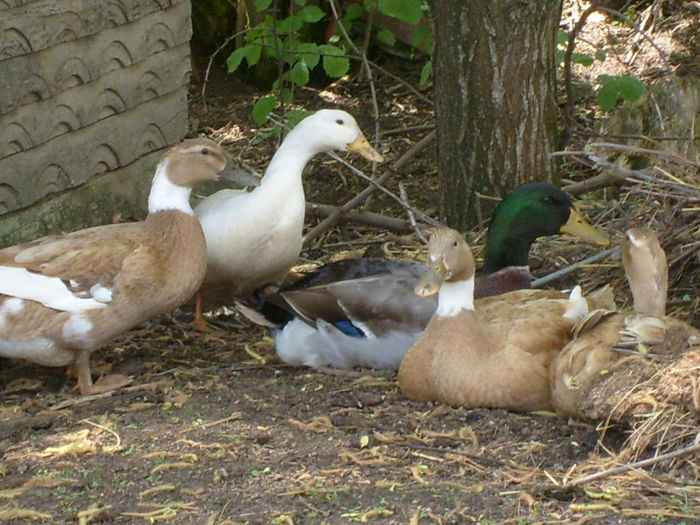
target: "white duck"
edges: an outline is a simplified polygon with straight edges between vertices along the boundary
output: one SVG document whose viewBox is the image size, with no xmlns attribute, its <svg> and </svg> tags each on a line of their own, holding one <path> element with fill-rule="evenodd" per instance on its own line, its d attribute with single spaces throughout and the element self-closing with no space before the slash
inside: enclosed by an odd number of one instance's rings
<svg viewBox="0 0 700 525">
<path fill-rule="evenodd" d="M 227 155 L 217 144 L 207 139 L 194 139 L 185 141 L 164 154 L 157 167 L 148 201 L 148 216 L 144 221 L 95 227 L 57 236 L 51 236 L 0 250 L 0 356 L 25 359 L 46 366 L 76 365 L 80 390 L 83 394 L 107 391 L 129 383 L 125 376 L 112 376 L 92 384 L 89 361 L 92 352 L 116 336 L 156 315 L 168 312 L 192 297 L 202 282 L 206 267 L 206 251 L 203 231 L 189 204 L 191 189 L 196 184 L 230 175 Z"/>
<path fill-rule="evenodd" d="M 370 146 L 353 117 L 345 111 L 324 109 L 318 111 L 300 122 L 286 137 L 272 159 L 258 187 L 250 192 L 235 190 L 221 190 L 206 198 L 194 208 L 205 232 L 208 259 L 206 276 L 202 288 L 203 300 L 214 306 L 232 305 L 236 299 L 248 299 L 256 289 L 269 285 L 279 285 L 298 258 L 302 244 L 302 233 L 305 211 L 305 199 L 302 181 L 302 172 L 308 161 L 318 153 L 334 150 L 355 152 L 372 161 L 380 162 L 384 158 Z M 202 301 L 199 297 L 193 326 L 201 327 L 206 326 L 201 316 Z"/>
</svg>

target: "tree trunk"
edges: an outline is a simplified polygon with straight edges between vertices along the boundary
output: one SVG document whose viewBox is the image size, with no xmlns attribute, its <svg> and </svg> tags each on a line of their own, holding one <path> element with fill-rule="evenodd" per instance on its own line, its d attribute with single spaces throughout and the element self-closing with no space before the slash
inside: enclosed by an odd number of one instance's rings
<svg viewBox="0 0 700 525">
<path fill-rule="evenodd" d="M 556 145 L 557 111 L 555 95 L 555 68 L 556 34 L 561 13 L 561 0 L 469 0 L 432 0 L 431 6 L 434 23 L 434 93 L 436 108 L 438 159 L 442 197 L 442 212 L 448 224 L 463 231 L 476 223 L 476 192 L 502 196 L 524 182 L 552 181 L 554 177 L 553 161 L 548 156 Z"/>
</svg>

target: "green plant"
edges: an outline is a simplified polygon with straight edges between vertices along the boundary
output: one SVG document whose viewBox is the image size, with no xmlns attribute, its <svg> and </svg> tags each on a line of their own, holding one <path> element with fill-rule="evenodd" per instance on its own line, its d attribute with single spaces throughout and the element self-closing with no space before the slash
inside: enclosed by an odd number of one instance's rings
<svg viewBox="0 0 700 525">
<path fill-rule="evenodd" d="M 633 75 L 614 76 L 604 75 L 599 75 L 597 79 L 601 86 L 597 94 L 597 100 L 600 107 L 603 111 L 610 111 L 615 107 L 620 99 L 629 102 L 634 102 L 640 98 L 645 91 L 644 85 Z"/>
<path fill-rule="evenodd" d="M 254 104 L 252 117 L 257 124 L 264 124 L 280 102 L 287 104 L 293 100 L 293 88 L 306 86 L 309 82 L 311 72 L 320 66 L 325 74 L 332 79 L 342 78 L 350 69 L 351 59 L 361 59 L 356 52 L 364 45 L 347 40 L 346 35 L 362 34 L 367 20 L 367 13 L 375 10 L 409 24 L 418 24 L 428 6 L 426 0 L 369 0 L 348 4 L 340 15 L 340 24 L 332 17 L 327 25 L 328 38 L 320 43 L 313 41 L 311 27 L 329 18 L 329 14 L 309 0 L 294 0 L 286 17 L 281 17 L 276 10 L 272 0 L 255 0 L 255 8 L 263 17 L 263 21 L 249 29 L 245 36 L 245 44 L 232 52 L 227 60 L 228 72 L 237 71 L 244 62 L 250 67 L 257 66 L 264 58 L 276 62 L 281 73 L 274 82 L 270 93 L 259 98 Z M 396 39 L 390 31 L 383 29 L 372 33 L 377 42 L 392 46 Z M 415 39 L 425 43 L 425 48 L 432 52 L 432 39 L 428 25 L 416 32 Z M 422 70 L 420 82 L 424 85 L 432 71 L 432 64 L 429 60 Z M 291 114 L 292 120 L 300 120 L 301 114 Z"/>
<path fill-rule="evenodd" d="M 627 102 L 636 102 L 645 91 L 644 85 L 633 75 L 614 76 L 605 74 L 601 74 L 596 78 L 600 86 L 597 93 L 597 101 L 600 108 L 606 112 L 611 111 L 617 104 L 620 99 Z M 595 60 L 604 61 L 607 55 L 604 49 L 597 49 L 594 56 L 583 53 L 572 52 L 571 57 L 571 62 L 586 67 L 592 66 Z M 558 45 L 556 59 L 559 66 L 563 65 L 565 58 L 565 51 L 568 46 L 571 34 L 559 29 L 557 37 Z"/>
</svg>

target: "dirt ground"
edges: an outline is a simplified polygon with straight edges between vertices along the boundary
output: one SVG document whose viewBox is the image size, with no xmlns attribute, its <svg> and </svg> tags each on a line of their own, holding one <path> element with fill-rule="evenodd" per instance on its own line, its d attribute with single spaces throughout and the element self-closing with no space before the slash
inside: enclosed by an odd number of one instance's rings
<svg viewBox="0 0 700 525">
<path fill-rule="evenodd" d="M 183 327 L 190 315 L 182 310 L 140 326 L 93 355 L 93 374 L 112 370 L 133 375 L 133 384 L 109 395 L 82 397 L 71 391 L 74 382 L 61 371 L 0 358 L 0 523 L 78 523 L 109 524 L 165 522 L 183 524 L 416 524 L 509 523 L 616 524 L 697 523 L 700 511 L 697 455 L 676 463 L 663 462 L 646 469 L 612 472 L 580 484 L 577 479 L 623 464 L 629 459 L 619 455 L 626 433 L 548 414 L 518 414 L 501 410 L 467 410 L 407 401 L 398 390 L 395 373 L 363 370 L 332 374 L 281 365 L 264 330 L 229 316 L 227 329 L 206 335 Z M 200 93 L 206 62 L 201 56 L 194 62 L 199 75 L 191 94 L 191 134 L 205 133 L 223 140 L 236 156 L 261 170 L 275 147 L 270 140 L 252 147 L 251 104 L 258 91 L 215 68 L 207 84 L 208 112 L 204 113 Z M 431 107 L 389 77 L 379 77 L 383 153 L 393 162 L 428 132 L 432 122 Z M 323 261 L 374 246 L 391 255 L 413 256 L 421 250 L 416 238 L 345 225 L 326 234 L 303 256 L 305 261 Z M 308 110 L 335 104 L 354 113 L 369 138 L 373 133 L 367 84 L 356 78 L 326 88 L 299 90 L 299 99 Z M 365 186 L 333 162 L 319 156 L 308 168 L 305 181 L 309 201 L 340 204 Z M 408 166 L 404 180 L 410 201 L 429 215 L 438 216 L 434 147 L 429 147 Z M 533 271 L 540 275 L 596 250 L 558 239 L 544 244 L 533 254 Z M 377 57 L 395 76 L 416 78 L 421 65 L 389 57 Z M 374 196 L 370 209 L 406 218 L 387 197 Z"/>
</svg>

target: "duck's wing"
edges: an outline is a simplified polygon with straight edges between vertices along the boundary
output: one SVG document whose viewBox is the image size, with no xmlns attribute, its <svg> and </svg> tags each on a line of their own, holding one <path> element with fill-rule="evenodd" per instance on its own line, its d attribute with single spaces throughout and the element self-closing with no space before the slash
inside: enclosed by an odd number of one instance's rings
<svg viewBox="0 0 700 525">
<path fill-rule="evenodd" d="M 275 341 L 276 352 L 281 360 L 292 366 L 308 366 L 316 369 L 333 368 L 347 369 L 354 367 L 365 367 L 375 369 L 390 369 L 397 370 L 405 354 L 420 334 L 401 331 L 390 331 L 379 337 L 361 337 L 349 335 L 332 324 L 318 319 L 313 327 L 297 318 L 288 323 L 281 328 L 272 330 L 272 335 Z"/>
<path fill-rule="evenodd" d="M 577 324 L 573 332 L 574 338 L 555 359 L 550 370 L 550 382 L 555 409 L 562 414 L 597 419 L 607 417 L 635 384 L 640 383 L 659 370 L 663 364 L 672 362 L 686 352 L 700 334 L 696 329 L 686 323 L 667 317 L 657 317 L 636 312 L 618 313 L 602 310 L 595 310 Z"/>
<path fill-rule="evenodd" d="M 328 265 L 322 271 L 298 283 L 291 289 L 281 291 L 280 295 L 295 315 L 312 325 L 321 320 L 334 325 L 349 334 L 367 337 L 380 337 L 391 331 L 419 332 L 426 326 L 436 307 L 435 299 L 423 299 L 416 297 L 413 290 L 423 268 L 421 264 L 404 261 L 359 260 L 351 263 Z"/>
<path fill-rule="evenodd" d="M 151 277 L 154 271 L 153 254 L 147 249 L 143 229 L 139 222 L 96 227 L 58 236 L 52 236 L 0 250 L 0 294 L 39 302 L 48 307 L 59 310 L 72 311 L 102 307 L 112 301 L 114 288 L 125 272 L 133 276 L 136 282 L 146 276 Z"/>
</svg>

